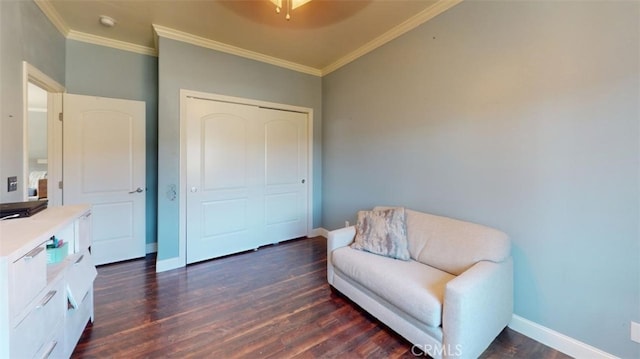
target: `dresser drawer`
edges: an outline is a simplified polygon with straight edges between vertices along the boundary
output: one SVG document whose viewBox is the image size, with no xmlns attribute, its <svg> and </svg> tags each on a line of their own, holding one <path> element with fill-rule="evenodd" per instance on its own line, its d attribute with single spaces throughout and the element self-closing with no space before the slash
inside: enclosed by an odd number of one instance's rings
<svg viewBox="0 0 640 359">
<path fill-rule="evenodd" d="M 41 349 L 35 357 L 44 359 L 51 358 L 49 359 L 60 358 L 68 358 L 68 355 L 66 355 L 64 325 L 59 325 L 57 329 L 49 339 L 45 343 Z"/>
<path fill-rule="evenodd" d="M 67 310 L 65 322 L 65 332 L 66 350 L 68 353 L 72 353 L 80 338 L 85 328 L 93 315 L 93 290 L 88 291 L 75 308 L 70 308 Z"/>
<path fill-rule="evenodd" d="M 79 218 L 77 222 L 78 227 L 77 234 L 76 245 L 75 252 L 82 252 L 86 250 L 91 246 L 92 226 L 92 221 L 91 212 L 88 213 Z"/>
<path fill-rule="evenodd" d="M 44 243 L 39 246 L 34 248 L 14 262 L 9 264 L 10 279 L 9 286 L 9 292 L 12 316 L 15 317 L 23 311 L 47 285 L 47 272 L 46 265 L 47 261 L 46 254 L 45 245 Z"/>
<path fill-rule="evenodd" d="M 97 277 L 97 271 L 94 265 L 90 252 L 86 250 L 82 252 L 69 257 L 70 264 L 66 275 L 69 301 L 73 307 L 78 307 L 89 291 L 92 291 L 94 279 Z"/>
<path fill-rule="evenodd" d="M 11 358 L 29 358 L 34 356 L 37 352 L 42 351 L 45 344 L 46 339 L 54 336 L 56 330 L 64 320 L 66 297 L 65 289 L 63 281 L 58 281 L 55 286 L 50 286 L 47 290 L 43 291 L 37 301 L 33 302 L 29 311 L 23 319 L 19 321 L 12 331 L 11 336 Z"/>
</svg>

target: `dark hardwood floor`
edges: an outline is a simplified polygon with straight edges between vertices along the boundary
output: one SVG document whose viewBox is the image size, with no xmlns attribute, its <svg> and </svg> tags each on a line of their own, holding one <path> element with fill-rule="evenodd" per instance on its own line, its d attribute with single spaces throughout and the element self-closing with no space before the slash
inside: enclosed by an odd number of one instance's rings
<svg viewBox="0 0 640 359">
<path fill-rule="evenodd" d="M 412 345 L 363 311 L 341 295 L 331 290 L 326 282 L 326 240 L 322 237 L 295 240 L 249 252 L 191 265 L 184 268 L 156 274 L 154 257 L 99 267 L 95 287 L 95 323 L 87 325 L 72 358 L 147 358 L 170 357 L 219 358 L 247 357 L 256 358 L 413 358 Z M 568 358 L 562 354 L 506 328 L 484 354 L 482 358 Z"/>
</svg>

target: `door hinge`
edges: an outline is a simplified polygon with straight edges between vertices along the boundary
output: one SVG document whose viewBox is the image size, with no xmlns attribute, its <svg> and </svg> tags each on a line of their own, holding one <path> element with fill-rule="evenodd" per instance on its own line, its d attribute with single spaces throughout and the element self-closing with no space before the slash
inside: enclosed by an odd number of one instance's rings
<svg viewBox="0 0 640 359">
<path fill-rule="evenodd" d="M 63 121 L 63 114 L 61 111 L 59 114 L 59 121 Z"/>
<path fill-rule="evenodd" d="M 63 181 L 59 181 L 58 184 L 58 188 L 62 190 L 63 188 Z"/>
</svg>

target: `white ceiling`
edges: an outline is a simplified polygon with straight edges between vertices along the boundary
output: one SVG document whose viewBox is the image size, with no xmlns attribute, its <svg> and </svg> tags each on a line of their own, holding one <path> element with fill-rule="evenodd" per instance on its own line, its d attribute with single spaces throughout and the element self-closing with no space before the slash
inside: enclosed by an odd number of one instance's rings
<svg viewBox="0 0 640 359">
<path fill-rule="evenodd" d="M 211 41 L 212 47 L 237 53 L 249 57 L 270 59 L 273 64 L 282 61 L 284 67 L 297 66 L 307 72 L 322 75 L 333 70 L 411 29 L 456 4 L 462 0 L 314 0 L 292 11 L 290 21 L 285 20 L 283 12 L 276 14 L 274 5 L 268 0 L 36 0 L 37 4 L 66 37 L 149 54 L 155 54 L 154 26 L 183 35 L 194 35 L 200 42 Z M 99 15 L 106 15 L 116 20 L 116 25 L 110 29 L 99 24 Z"/>
</svg>

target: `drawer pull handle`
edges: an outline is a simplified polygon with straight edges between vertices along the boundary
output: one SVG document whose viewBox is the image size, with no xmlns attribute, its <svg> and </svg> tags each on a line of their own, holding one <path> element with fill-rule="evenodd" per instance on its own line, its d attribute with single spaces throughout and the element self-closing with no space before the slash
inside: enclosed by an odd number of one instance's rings
<svg viewBox="0 0 640 359">
<path fill-rule="evenodd" d="M 51 354 L 57 345 L 57 341 L 53 341 L 50 347 L 47 351 L 43 356 L 42 358 L 48 358 Z"/>
<path fill-rule="evenodd" d="M 26 260 L 30 260 L 37 256 L 37 255 L 43 251 L 44 251 L 44 247 L 40 246 L 32 250 L 26 254 L 23 258 Z"/>
<path fill-rule="evenodd" d="M 41 302 L 41 303 L 35 308 L 40 309 L 47 305 L 51 300 L 57 293 L 56 289 L 51 291 L 49 291 L 46 296 L 45 296 Z"/>
<path fill-rule="evenodd" d="M 79 264 L 84 258 L 84 254 L 82 255 L 76 260 L 74 264 Z"/>
</svg>

